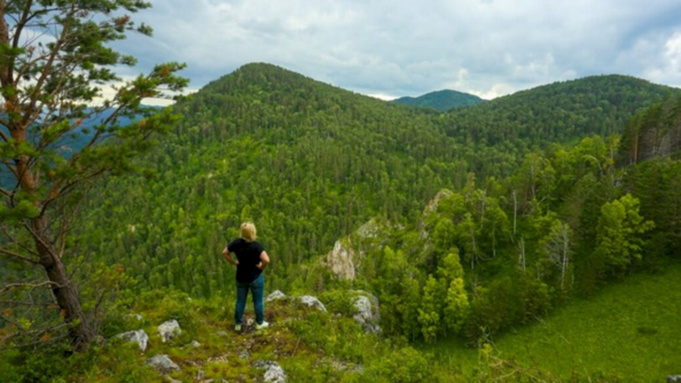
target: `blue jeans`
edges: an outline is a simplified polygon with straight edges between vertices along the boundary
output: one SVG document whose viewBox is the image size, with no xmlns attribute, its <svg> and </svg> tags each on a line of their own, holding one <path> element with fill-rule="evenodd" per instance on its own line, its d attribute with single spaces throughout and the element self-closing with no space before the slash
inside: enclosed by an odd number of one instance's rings
<svg viewBox="0 0 681 383">
<path fill-rule="evenodd" d="M 237 325 L 242 324 L 249 289 L 252 291 L 254 308 L 256 317 L 256 321 L 258 324 L 262 324 L 264 320 L 264 275 L 260 273 L 260 276 L 250 283 L 244 283 L 236 282 L 237 292 L 237 296 L 234 319 Z"/>
</svg>

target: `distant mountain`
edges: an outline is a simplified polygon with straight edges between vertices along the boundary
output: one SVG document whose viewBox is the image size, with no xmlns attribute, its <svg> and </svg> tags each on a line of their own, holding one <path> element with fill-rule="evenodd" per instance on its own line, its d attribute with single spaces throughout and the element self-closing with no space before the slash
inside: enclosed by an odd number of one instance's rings
<svg viewBox="0 0 681 383">
<path fill-rule="evenodd" d="M 483 141 L 490 145 L 495 145 L 505 141 L 513 144 L 522 141 L 528 141 L 537 146 L 543 146 L 551 142 L 569 143 L 587 136 L 596 134 L 606 136 L 616 133 L 621 134 L 629 118 L 638 112 L 671 96 L 681 94 L 679 89 L 655 84 L 635 77 L 619 75 L 599 75 L 569 81 L 557 82 L 497 98 L 492 101 L 466 108 L 454 109 L 447 114 L 449 118 L 447 129 L 448 134 L 455 137 L 468 136 L 469 141 L 478 142 Z"/>
<path fill-rule="evenodd" d="M 486 101 L 474 95 L 469 94 L 452 90 L 441 90 L 422 95 L 417 97 L 402 97 L 392 101 L 392 102 L 400 104 L 422 107 L 429 107 L 441 111 L 446 111 L 456 107 L 470 106 L 480 104 Z"/>
</svg>

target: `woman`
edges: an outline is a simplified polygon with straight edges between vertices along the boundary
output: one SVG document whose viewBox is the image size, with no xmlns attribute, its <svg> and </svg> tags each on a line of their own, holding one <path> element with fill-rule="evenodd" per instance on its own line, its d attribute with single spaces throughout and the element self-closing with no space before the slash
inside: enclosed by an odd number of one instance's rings
<svg viewBox="0 0 681 383">
<path fill-rule="evenodd" d="M 261 244 L 256 241 L 256 229 L 254 224 L 250 222 L 243 222 L 240 228 L 240 238 L 233 241 L 222 251 L 223 257 L 230 263 L 237 266 L 236 278 L 237 296 L 234 319 L 235 319 L 235 331 L 241 331 L 244 312 L 249 289 L 252 293 L 256 319 L 256 330 L 263 329 L 269 327 L 269 323 L 264 320 L 264 276 L 262 272 L 266 268 L 270 261 L 269 257 Z M 232 258 L 231 254 L 236 254 L 236 260 Z"/>
</svg>

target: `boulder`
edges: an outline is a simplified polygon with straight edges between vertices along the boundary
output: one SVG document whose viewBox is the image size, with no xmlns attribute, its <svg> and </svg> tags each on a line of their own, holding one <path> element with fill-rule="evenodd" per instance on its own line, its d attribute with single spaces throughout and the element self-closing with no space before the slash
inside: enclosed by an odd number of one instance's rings
<svg viewBox="0 0 681 383">
<path fill-rule="evenodd" d="M 159 335 L 160 335 L 164 343 L 178 335 L 181 334 L 182 331 L 177 320 L 171 320 L 165 322 L 158 326 Z"/>
<path fill-rule="evenodd" d="M 264 376 L 264 382 L 281 383 L 286 383 L 286 375 L 284 371 L 280 365 L 276 362 L 272 361 L 264 361 L 260 360 L 262 361 L 257 361 L 254 365 L 258 368 L 262 368 L 266 369 Z"/>
<path fill-rule="evenodd" d="M 353 317 L 362 327 L 365 331 L 365 332 L 377 334 L 381 332 L 381 329 L 379 325 L 380 320 L 380 316 L 378 299 L 374 296 L 368 293 L 362 291 L 358 291 L 359 295 L 353 299 L 353 303 L 358 312 Z"/>
<path fill-rule="evenodd" d="M 276 300 L 285 299 L 286 297 L 286 295 L 282 292 L 280 290 L 276 290 L 270 294 L 266 297 L 266 302 L 270 302 Z"/>
<path fill-rule="evenodd" d="M 119 338 L 129 341 L 137 343 L 141 351 L 143 352 L 146 350 L 148 342 L 148 336 L 145 331 L 140 329 L 140 330 L 129 331 L 119 334 L 114 337 Z"/>
<path fill-rule="evenodd" d="M 301 296 L 300 299 L 301 303 L 302 303 L 307 306 L 316 308 L 320 311 L 326 313 L 327 311 L 323 303 L 317 298 L 313 296 Z"/>
<path fill-rule="evenodd" d="M 166 373 L 172 371 L 179 371 L 180 367 L 174 362 L 165 354 L 160 354 L 148 359 L 146 363 L 150 365 L 160 371 Z"/>
</svg>

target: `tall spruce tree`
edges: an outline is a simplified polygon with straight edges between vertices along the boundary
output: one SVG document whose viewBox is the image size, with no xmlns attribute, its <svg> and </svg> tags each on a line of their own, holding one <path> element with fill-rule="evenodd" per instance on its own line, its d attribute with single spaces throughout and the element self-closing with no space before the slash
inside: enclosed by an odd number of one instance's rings
<svg viewBox="0 0 681 383">
<path fill-rule="evenodd" d="M 134 66 L 135 59 L 111 49 L 107 44 L 125 38 L 130 31 L 151 35 L 150 27 L 132 21 L 131 14 L 151 6 L 149 2 L 134 0 L 0 0 L 0 92 L 2 99 L 0 110 L 0 157 L 2 172 L 0 216 L 1 220 L 0 263 L 11 266 L 15 273 L 2 279 L 0 293 L 13 298 L 4 300 L 9 307 L 1 312 L 0 320 L 13 329 L 4 339 L 40 334 L 17 313 L 33 296 L 16 299 L 24 288 L 33 291 L 47 287 L 50 292 L 48 304 L 55 304 L 76 350 L 83 350 L 96 338 L 96 328 L 83 309 L 78 290 L 62 258 L 69 251 L 69 229 L 77 216 L 79 203 L 93 181 L 107 175 L 135 171 L 130 158 L 150 147 L 152 134 L 166 131 L 176 117 L 169 111 L 142 107 L 142 98 L 166 97 L 185 88 L 187 80 L 176 75 L 184 64 L 170 63 L 157 66 L 152 72 L 124 82 L 115 71 L 117 66 Z M 35 267 L 45 272 L 36 274 L 27 270 Z M 113 95 L 108 98 L 105 89 L 113 89 Z"/>
</svg>

